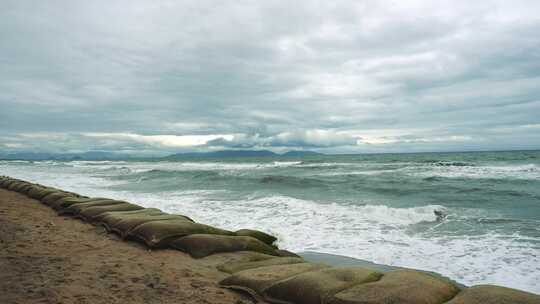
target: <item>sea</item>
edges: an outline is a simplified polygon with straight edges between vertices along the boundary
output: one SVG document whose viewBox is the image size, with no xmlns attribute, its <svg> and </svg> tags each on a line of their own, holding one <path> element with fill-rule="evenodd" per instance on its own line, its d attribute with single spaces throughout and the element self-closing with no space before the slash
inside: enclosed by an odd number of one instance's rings
<svg viewBox="0 0 540 304">
<path fill-rule="evenodd" d="M 495 284 L 540 293 L 540 150 L 503 152 L 425 153 L 409 154 L 327 155 L 286 158 L 282 157 L 210 158 L 167 160 L 68 161 L 0 161 L 0 174 L 40 183 L 91 196 L 107 197 L 125 200 L 145 206 L 159 208 L 167 212 L 187 215 L 197 221 L 228 229 L 253 228 L 277 235 L 279 247 L 297 252 L 315 252 L 341 255 L 371 261 L 375 263 L 434 271 L 466 285 Z"/>
</svg>

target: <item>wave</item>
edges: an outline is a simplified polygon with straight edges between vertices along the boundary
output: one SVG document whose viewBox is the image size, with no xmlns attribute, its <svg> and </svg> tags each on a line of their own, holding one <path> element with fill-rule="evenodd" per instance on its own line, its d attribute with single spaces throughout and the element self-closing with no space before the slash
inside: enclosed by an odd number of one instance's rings
<svg viewBox="0 0 540 304">
<path fill-rule="evenodd" d="M 524 165 L 480 166 L 434 166 L 427 169 L 419 168 L 415 168 L 409 169 L 407 173 L 410 175 L 421 177 L 425 179 L 441 178 L 465 178 L 482 179 L 505 180 L 509 179 L 524 180 L 540 180 L 540 167 L 535 164 L 528 164 Z"/>
<path fill-rule="evenodd" d="M 425 160 L 419 161 L 419 163 L 423 163 L 430 164 L 436 166 L 459 166 L 457 167 L 466 166 L 475 166 L 475 164 L 473 163 L 458 161 L 444 161 L 433 159 L 427 159 L 429 160 Z"/>
</svg>

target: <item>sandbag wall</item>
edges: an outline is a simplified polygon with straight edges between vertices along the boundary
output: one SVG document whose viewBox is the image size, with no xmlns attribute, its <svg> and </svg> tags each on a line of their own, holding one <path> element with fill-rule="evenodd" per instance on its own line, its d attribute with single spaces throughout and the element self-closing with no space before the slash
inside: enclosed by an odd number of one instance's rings
<svg viewBox="0 0 540 304">
<path fill-rule="evenodd" d="M 399 270 L 383 273 L 360 267 L 331 267 L 327 265 L 307 262 L 295 254 L 279 249 L 274 244 L 276 238 L 261 231 L 246 229 L 230 231 L 198 223 L 184 215 L 168 214 L 154 208 L 145 208 L 128 202 L 103 198 L 92 198 L 50 187 L 2 176 L 0 180 L 0 188 L 18 192 L 40 201 L 63 215 L 76 217 L 96 225 L 102 225 L 110 232 L 118 234 L 122 238 L 142 242 L 150 248 L 173 248 L 187 253 L 196 258 L 200 258 L 216 253 L 227 252 L 248 251 L 247 260 L 220 265 L 218 269 L 231 275 L 220 282 L 221 286 L 250 293 L 253 297 L 273 303 L 318 304 L 402 303 L 419 304 L 440 304 L 507 303 L 540 304 L 540 296 L 517 290 L 497 286 L 483 285 L 462 289 L 451 282 L 422 271 L 408 270 Z"/>
</svg>

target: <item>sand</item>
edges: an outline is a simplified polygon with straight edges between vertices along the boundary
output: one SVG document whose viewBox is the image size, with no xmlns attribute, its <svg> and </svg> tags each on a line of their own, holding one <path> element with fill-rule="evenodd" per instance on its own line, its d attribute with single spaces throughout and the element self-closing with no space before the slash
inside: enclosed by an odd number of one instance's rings
<svg viewBox="0 0 540 304">
<path fill-rule="evenodd" d="M 37 201 L 15 192 L 0 189 L 0 303 L 133 303 L 252 303 L 252 299 L 245 295 L 221 288 L 216 283 L 228 275 L 215 269 L 216 265 L 245 258 L 243 253 L 220 254 L 197 260 L 181 252 L 167 249 L 150 251 L 138 243 L 122 241 L 116 235 L 107 233 L 103 228 L 91 225 L 69 217 L 58 216 L 54 211 Z"/>
</svg>

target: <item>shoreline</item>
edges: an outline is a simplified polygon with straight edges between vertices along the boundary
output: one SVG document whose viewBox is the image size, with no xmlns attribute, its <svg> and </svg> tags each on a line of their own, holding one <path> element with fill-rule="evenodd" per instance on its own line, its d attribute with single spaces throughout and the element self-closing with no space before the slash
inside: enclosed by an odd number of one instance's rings
<svg viewBox="0 0 540 304">
<path fill-rule="evenodd" d="M 244 303 L 252 300 L 244 294 L 233 292 L 227 289 L 246 291 L 258 300 L 264 299 L 272 303 L 308 303 L 304 299 L 327 299 L 332 303 L 363 303 L 369 298 L 375 303 L 395 302 L 400 303 L 454 304 L 463 303 L 499 303 L 500 298 L 516 303 L 539 303 L 539 295 L 508 288 L 490 285 L 467 287 L 434 273 L 379 264 L 347 257 L 314 252 L 303 252 L 303 258 L 293 253 L 264 245 L 261 240 L 272 238 L 267 244 L 272 244 L 276 238 L 256 230 L 231 232 L 193 222 L 189 217 L 177 215 L 165 215 L 176 219 L 149 219 L 151 208 L 145 208 L 127 202 L 101 198 L 89 198 L 57 189 L 4 177 L 0 181 L 0 186 L 10 190 L 0 189 L 0 233 L 2 274 L 0 280 L 0 294 L 7 301 L 17 301 L 26 296 L 31 300 L 46 299 L 50 302 L 75 303 L 119 303 L 128 300 L 133 303 L 163 302 L 183 299 L 183 303 Z M 124 221 L 143 221 L 130 229 L 130 236 L 139 236 L 138 242 L 126 242 L 101 226 L 104 219 L 95 221 L 100 214 L 120 218 Z M 58 217 L 48 207 L 63 206 Z M 160 237 L 171 230 L 173 235 Z M 74 217 L 62 216 L 66 211 Z"/>
</svg>

